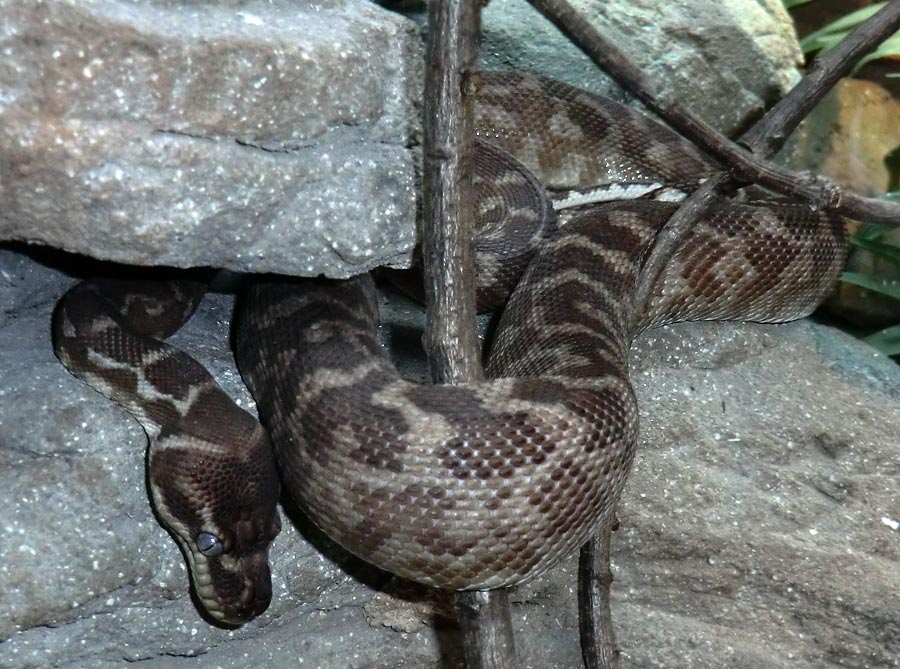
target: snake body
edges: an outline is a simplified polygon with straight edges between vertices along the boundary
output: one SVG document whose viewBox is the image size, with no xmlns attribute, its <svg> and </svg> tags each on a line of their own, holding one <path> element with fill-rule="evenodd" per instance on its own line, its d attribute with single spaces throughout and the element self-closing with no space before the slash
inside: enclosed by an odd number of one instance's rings
<svg viewBox="0 0 900 669">
<path fill-rule="evenodd" d="M 148 483 L 158 516 L 180 546 L 188 562 L 195 593 L 208 614 L 222 623 L 242 623 L 264 611 L 272 599 L 268 547 L 281 528 L 277 507 L 280 485 L 268 438 L 257 419 L 236 405 L 215 382 L 206 369 L 187 354 L 159 340 L 177 330 L 193 313 L 206 287 L 198 283 L 119 280 L 92 280 L 80 283 L 63 297 L 53 317 L 53 337 L 56 354 L 67 368 L 98 391 L 119 403 L 139 421 L 149 436 Z"/>
<path fill-rule="evenodd" d="M 531 75 L 483 73 L 478 100 L 476 206 L 482 229 L 480 270 L 492 279 L 479 289 L 486 299 L 494 285 L 513 286 L 488 358 L 486 382 L 457 386 L 421 386 L 403 380 L 376 340 L 378 317 L 372 278 L 257 281 L 239 302 L 235 342 L 238 365 L 257 402 L 260 416 L 269 433 L 283 484 L 314 522 L 344 547 L 382 568 L 426 584 L 457 590 L 509 586 L 542 572 L 585 541 L 609 513 L 626 480 L 636 444 L 638 410 L 628 377 L 627 355 L 631 340 L 646 328 L 689 318 L 782 321 L 806 316 L 828 292 L 843 263 L 847 247 L 843 222 L 799 205 L 721 203 L 699 223 L 657 282 L 650 305 L 639 312 L 631 297 L 656 234 L 677 206 L 668 201 L 701 182 L 711 171 L 702 155 L 670 131 L 629 109 L 559 83 Z M 172 438 L 207 399 L 191 390 L 208 384 L 192 373 L 172 386 L 181 403 L 163 420 L 146 403 L 170 388 L 148 371 L 159 359 L 187 355 L 161 352 L 153 345 L 109 347 L 128 326 L 123 320 L 93 311 L 77 326 L 66 297 L 56 318 L 57 350 L 68 368 L 123 404 L 164 439 Z M 155 496 L 158 509 L 174 495 L 203 498 L 198 511 L 174 513 L 181 548 L 195 552 L 199 537 L 239 536 L 227 523 L 251 524 L 255 564 L 230 562 L 229 574 L 258 568 L 277 529 L 272 469 L 261 463 L 250 485 L 227 479 L 252 491 L 238 512 L 236 497 L 201 473 L 198 494 L 185 492 L 199 481 L 174 475 L 167 489 Z M 228 456 L 263 462 L 268 444 L 230 436 L 231 420 L 242 434 L 258 434 L 245 420 L 214 415 L 223 437 L 201 428 L 181 450 L 189 469 L 214 449 L 206 441 L 234 444 Z M 226 620 L 240 622 L 259 610 L 230 604 L 233 594 L 213 604 Z M 489 298 L 499 303 L 512 288 L 501 288 Z M 227 547 L 211 561 L 225 562 L 232 555 Z M 149 381 L 153 392 L 142 392 L 134 379 Z M 233 519 L 220 512 L 220 506 L 234 505 Z"/>
</svg>

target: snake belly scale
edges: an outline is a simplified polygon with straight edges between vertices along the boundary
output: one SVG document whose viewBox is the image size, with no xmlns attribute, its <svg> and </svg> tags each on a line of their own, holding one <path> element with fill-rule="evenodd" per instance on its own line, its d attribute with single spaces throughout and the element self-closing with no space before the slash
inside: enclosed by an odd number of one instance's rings
<svg viewBox="0 0 900 669">
<path fill-rule="evenodd" d="M 508 299 L 491 348 L 485 382 L 458 386 L 420 386 L 402 379 L 376 338 L 378 319 L 373 279 L 256 280 L 237 306 L 235 338 L 237 365 L 255 398 L 285 489 L 328 536 L 371 563 L 422 583 L 454 590 L 509 586 L 544 571 L 591 536 L 621 493 L 633 458 L 638 428 L 636 402 L 628 377 L 627 356 L 630 343 L 643 329 L 679 320 L 723 319 L 777 322 L 806 316 L 826 295 L 842 267 L 847 247 L 843 222 L 799 205 L 720 203 L 696 227 L 657 282 L 650 305 L 639 311 L 632 298 L 644 261 L 659 230 L 677 206 L 667 201 L 702 182 L 711 171 L 701 153 L 670 131 L 629 109 L 540 76 L 483 72 L 477 107 L 478 155 L 476 207 L 482 226 L 480 295 L 503 283 Z M 223 620 L 239 622 L 259 612 L 261 604 L 248 605 L 246 590 L 259 591 L 266 551 L 277 530 L 275 465 L 265 465 L 269 444 L 244 418 L 215 412 L 217 436 L 193 424 L 210 387 L 199 372 L 177 382 L 147 372 L 160 359 L 185 353 L 158 353 L 155 343 L 138 350 L 103 351 L 129 323 L 93 308 L 77 328 L 66 297 L 55 323 L 57 352 L 71 370 L 130 409 L 156 439 L 170 439 L 186 423 L 206 441 L 230 443 L 229 457 L 257 463 L 241 500 L 211 484 L 210 477 L 174 477 L 177 486 L 200 485 L 193 512 L 179 511 L 172 531 L 187 554 L 204 554 L 202 579 L 208 591 L 218 588 L 206 561 L 227 562 L 229 574 L 244 574 L 242 584 L 210 604 Z M 180 402 L 161 412 L 147 408 L 173 387 Z M 233 559 L 238 535 L 249 540 L 241 544 L 244 563 Z M 153 492 L 158 509 L 175 493 Z M 127 396 L 113 386 L 140 387 L 145 389 Z M 189 557 L 196 588 L 199 570 Z M 92 305 L 103 301 L 91 287 Z"/>
</svg>

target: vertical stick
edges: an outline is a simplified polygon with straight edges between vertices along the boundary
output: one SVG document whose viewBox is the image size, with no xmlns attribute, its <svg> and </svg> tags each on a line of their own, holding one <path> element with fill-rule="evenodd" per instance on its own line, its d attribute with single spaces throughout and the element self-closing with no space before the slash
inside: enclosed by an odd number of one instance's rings
<svg viewBox="0 0 900 669">
<path fill-rule="evenodd" d="M 429 33 L 424 108 L 424 212 L 423 257 L 426 299 L 428 304 L 425 346 L 431 366 L 433 380 L 437 383 L 462 383 L 481 379 L 483 374 L 475 328 L 474 209 L 470 195 L 474 153 L 474 97 L 472 93 L 481 7 L 473 0 L 438 0 L 429 4 Z"/>
<path fill-rule="evenodd" d="M 620 665 L 610 607 L 610 589 L 613 579 L 610 567 L 611 534 L 616 521 L 614 512 L 599 530 L 596 537 L 582 546 L 579 556 L 578 599 L 580 637 L 584 669 L 618 669 Z"/>
<path fill-rule="evenodd" d="M 495 590 L 491 591 L 462 591 L 457 593 L 457 615 L 463 638 L 467 669 L 516 669 L 520 668 L 515 651 L 508 595 L 508 590 Z"/>
<path fill-rule="evenodd" d="M 429 32 L 424 109 L 424 210 L 423 259 L 426 297 L 428 306 L 425 342 L 433 380 L 437 383 L 465 383 L 483 379 L 478 341 L 475 332 L 474 210 L 471 195 L 474 132 L 473 123 L 475 65 L 480 24 L 480 6 L 476 0 L 432 0 L 429 6 Z M 457 607 L 468 669 L 513 669 L 517 666 L 507 591 L 458 592 Z"/>
</svg>

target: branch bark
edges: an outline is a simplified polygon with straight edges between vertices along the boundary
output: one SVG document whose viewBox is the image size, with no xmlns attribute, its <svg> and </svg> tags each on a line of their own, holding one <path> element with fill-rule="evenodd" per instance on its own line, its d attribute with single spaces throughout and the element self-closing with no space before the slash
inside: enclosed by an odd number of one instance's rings
<svg viewBox="0 0 900 669">
<path fill-rule="evenodd" d="M 429 5 L 429 32 L 424 104 L 424 196 L 423 265 L 427 306 L 425 346 L 430 362 L 433 381 L 437 383 L 465 383 L 483 379 L 475 321 L 474 213 L 471 192 L 474 144 L 474 88 L 473 84 L 480 22 L 480 4 L 471 0 L 433 0 Z M 507 590 L 457 593 L 457 607 L 467 665 L 471 669 L 513 669 L 518 666 L 515 652 Z"/>
<path fill-rule="evenodd" d="M 617 647 L 611 613 L 610 590 L 613 579 L 610 564 L 611 535 L 616 523 L 614 511 L 599 531 L 596 538 L 582 546 L 579 556 L 578 600 L 580 637 L 584 669 L 620 669 L 620 655 Z"/>
<path fill-rule="evenodd" d="M 424 104 L 424 174 L 423 264 L 427 314 L 425 344 L 434 383 L 462 383 L 481 379 L 483 374 L 475 328 L 474 212 L 471 191 L 474 145 L 474 96 L 468 90 L 476 59 L 480 9 L 477 4 L 466 0 L 439 0 L 429 4 L 429 34 Z"/>
</svg>

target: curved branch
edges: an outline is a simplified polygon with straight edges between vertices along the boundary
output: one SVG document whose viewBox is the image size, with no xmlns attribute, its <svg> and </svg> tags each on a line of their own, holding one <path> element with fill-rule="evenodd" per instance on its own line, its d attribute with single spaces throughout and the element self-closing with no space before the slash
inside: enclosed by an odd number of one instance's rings
<svg viewBox="0 0 900 669">
<path fill-rule="evenodd" d="M 566 0 L 527 0 L 555 25 L 602 69 L 681 134 L 699 146 L 731 173 L 732 177 L 742 184 L 758 183 L 778 192 L 807 200 L 815 206 L 832 209 L 841 215 L 900 227 L 900 204 L 861 196 L 844 191 L 828 180 L 814 175 L 799 173 L 764 160 L 780 147 L 784 139 L 839 78 L 848 74 L 859 59 L 900 28 L 900 0 L 894 0 L 851 32 L 843 42 L 824 57 L 825 65 L 816 68 L 764 118 L 767 127 L 747 132 L 741 141 L 753 150 L 749 150 L 737 145 L 675 100 L 671 93 L 656 85 L 615 46 L 575 11 Z M 776 132 L 779 137 L 770 139 L 764 132 Z"/>
</svg>

